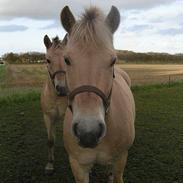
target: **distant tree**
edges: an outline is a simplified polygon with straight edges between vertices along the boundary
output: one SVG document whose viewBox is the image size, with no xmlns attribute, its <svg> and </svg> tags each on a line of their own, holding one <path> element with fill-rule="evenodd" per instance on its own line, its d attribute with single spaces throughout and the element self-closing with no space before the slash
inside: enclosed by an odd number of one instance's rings
<svg viewBox="0 0 183 183">
<path fill-rule="evenodd" d="M 37 52 L 32 52 L 22 53 L 18 54 L 14 53 L 11 52 L 11 53 L 4 54 L 2 57 L 2 59 L 6 62 L 10 64 L 26 64 L 39 63 L 43 63 L 45 58 L 45 54 Z"/>
<path fill-rule="evenodd" d="M 150 53 L 138 53 L 130 51 L 124 50 L 117 50 L 117 54 L 119 59 L 119 62 L 132 63 L 163 63 L 161 64 L 169 63 L 173 63 L 178 64 L 183 63 L 183 54 L 176 54 L 160 53 L 148 52 Z"/>
<path fill-rule="evenodd" d="M 117 62 L 128 63 L 161 63 L 163 64 L 168 63 L 183 64 L 183 54 L 176 54 L 172 55 L 167 53 L 156 53 L 152 52 L 146 53 L 137 53 L 132 51 L 124 50 L 117 50 L 117 53 L 119 61 Z M 30 64 L 43 63 L 45 59 L 45 55 L 44 53 L 34 52 L 29 52 L 17 54 L 18 53 L 11 53 L 13 52 L 2 55 L 2 59 L 6 62 L 12 64 Z"/>
<path fill-rule="evenodd" d="M 2 56 L 3 60 L 6 62 L 13 64 L 13 63 L 17 63 L 19 58 L 18 54 L 12 53 L 13 52 L 9 53 L 8 53 Z"/>
</svg>

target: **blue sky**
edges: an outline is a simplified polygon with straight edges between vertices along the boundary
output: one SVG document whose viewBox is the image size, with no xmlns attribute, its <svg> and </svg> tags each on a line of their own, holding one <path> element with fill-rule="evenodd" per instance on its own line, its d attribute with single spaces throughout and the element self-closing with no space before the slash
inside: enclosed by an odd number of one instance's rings
<svg viewBox="0 0 183 183">
<path fill-rule="evenodd" d="M 59 19 L 59 15 L 61 10 L 65 5 L 69 5 L 75 16 L 78 17 L 80 13 L 85 9 L 83 8 L 90 6 L 90 4 L 101 7 L 106 15 L 109 11 L 111 5 L 115 5 L 119 8 L 121 15 L 121 24 L 114 37 L 114 42 L 115 48 L 120 49 L 142 52 L 152 52 L 183 53 L 183 0 L 115 0 L 41 0 L 0 0 L 0 55 L 9 52 L 15 52 L 38 51 L 45 52 L 45 48 L 43 42 L 44 35 L 47 34 L 51 37 L 58 35 L 61 39 L 65 34 L 65 32 L 61 26 Z"/>
</svg>

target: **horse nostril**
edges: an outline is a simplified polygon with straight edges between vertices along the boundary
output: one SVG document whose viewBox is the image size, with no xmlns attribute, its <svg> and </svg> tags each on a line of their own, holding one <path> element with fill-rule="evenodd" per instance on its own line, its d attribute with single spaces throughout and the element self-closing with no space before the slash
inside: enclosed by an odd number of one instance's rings
<svg viewBox="0 0 183 183">
<path fill-rule="evenodd" d="M 56 90 L 59 91 L 60 90 L 60 86 L 58 85 L 56 85 Z"/>
<path fill-rule="evenodd" d="M 78 137 L 78 134 L 79 136 L 77 129 L 78 131 L 78 123 L 75 123 L 73 126 L 73 132 L 76 137 Z"/>
<path fill-rule="evenodd" d="M 100 136 L 101 138 L 104 132 L 105 128 L 103 123 L 99 123 L 99 131 L 97 136 L 99 140 Z"/>
<path fill-rule="evenodd" d="M 62 96 L 66 96 L 67 95 L 67 91 L 66 88 L 58 85 L 56 85 L 55 88 L 58 94 L 58 95 Z"/>
<path fill-rule="evenodd" d="M 98 140 L 95 134 L 91 132 L 87 132 L 89 133 L 85 133 L 80 136 L 79 143 L 82 147 L 87 148 L 93 148 L 97 146 L 98 142 Z"/>
</svg>

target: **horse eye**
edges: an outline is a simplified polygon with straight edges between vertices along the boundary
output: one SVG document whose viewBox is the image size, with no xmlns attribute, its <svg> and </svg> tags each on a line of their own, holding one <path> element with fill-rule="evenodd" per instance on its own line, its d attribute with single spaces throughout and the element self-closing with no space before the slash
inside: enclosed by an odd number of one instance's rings
<svg viewBox="0 0 183 183">
<path fill-rule="evenodd" d="M 46 59 L 47 63 L 51 64 L 50 63 L 52 62 L 48 59 Z"/>
<path fill-rule="evenodd" d="M 69 65 L 71 65 L 70 60 L 67 58 L 64 59 L 66 64 Z"/>
<path fill-rule="evenodd" d="M 112 60 L 112 62 L 110 66 L 112 67 L 116 62 L 117 58 L 115 56 Z"/>
</svg>

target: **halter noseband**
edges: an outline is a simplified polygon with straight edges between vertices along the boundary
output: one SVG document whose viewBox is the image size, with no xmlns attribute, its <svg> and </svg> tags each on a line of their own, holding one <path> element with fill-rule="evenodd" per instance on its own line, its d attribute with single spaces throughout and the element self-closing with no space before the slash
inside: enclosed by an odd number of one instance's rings
<svg viewBox="0 0 183 183">
<path fill-rule="evenodd" d="M 81 93 L 90 92 L 90 93 L 94 93 L 102 99 L 105 110 L 105 114 L 107 114 L 110 104 L 111 97 L 112 91 L 112 86 L 108 95 L 108 96 L 105 95 L 103 91 L 96 87 L 91 85 L 83 85 L 81 86 L 76 88 L 69 93 L 68 94 L 68 106 L 70 109 L 72 113 L 72 106 L 71 104 L 75 97 L 77 95 Z M 114 67 L 113 68 L 113 79 L 115 78 Z"/>
<path fill-rule="evenodd" d="M 49 75 L 50 77 L 54 87 L 55 87 L 54 79 L 56 75 L 60 73 L 65 74 L 66 74 L 66 71 L 62 70 L 59 70 L 55 72 L 54 72 L 52 75 L 48 69 Z"/>
<path fill-rule="evenodd" d="M 76 88 L 72 91 L 69 93 L 68 98 L 68 105 L 71 111 L 72 111 L 72 108 L 71 103 L 75 97 L 77 95 L 81 93 L 90 92 L 90 93 L 94 93 L 102 99 L 105 109 L 106 114 L 107 113 L 110 103 L 111 94 L 112 92 L 112 87 L 108 96 L 105 95 L 104 92 L 97 88 L 97 87 L 89 85 L 83 85 L 81 86 Z"/>
</svg>

